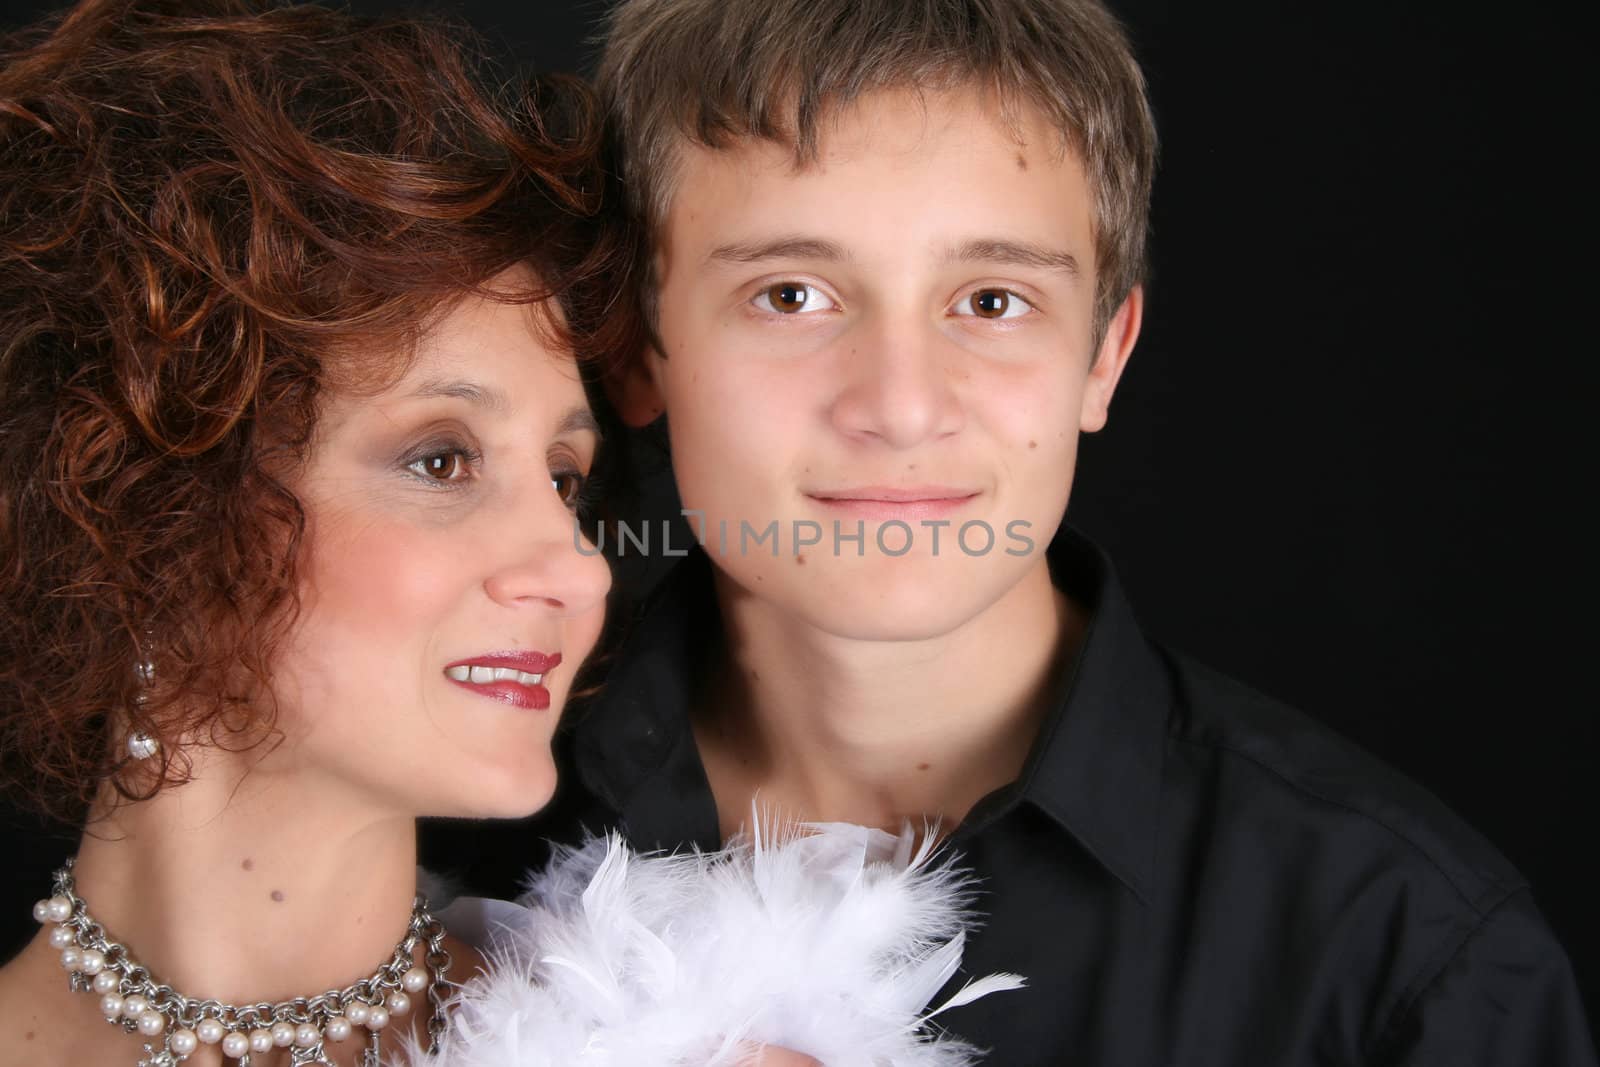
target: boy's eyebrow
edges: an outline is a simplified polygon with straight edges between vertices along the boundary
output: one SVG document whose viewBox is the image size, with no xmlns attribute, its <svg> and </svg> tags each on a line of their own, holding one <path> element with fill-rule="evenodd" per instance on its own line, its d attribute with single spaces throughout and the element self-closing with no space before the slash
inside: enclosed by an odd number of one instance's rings
<svg viewBox="0 0 1600 1067">
<path fill-rule="evenodd" d="M 782 258 L 819 260 L 835 262 L 846 262 L 852 257 L 843 246 L 828 240 L 797 235 L 785 235 L 770 240 L 748 243 L 732 243 L 719 246 L 709 253 L 708 260 L 739 264 Z"/>
<path fill-rule="evenodd" d="M 952 249 L 945 256 L 945 262 L 981 262 L 1038 267 L 1062 272 L 1075 277 L 1081 276 L 1081 268 L 1077 257 L 1067 251 L 1031 242 L 1024 242 L 1002 239 L 974 239 Z"/>
<path fill-rule="evenodd" d="M 943 258 L 945 263 L 978 262 L 1031 266 L 1062 272 L 1075 277 L 1082 275 L 1081 266 L 1076 256 L 1067 251 L 1032 242 L 993 238 L 970 240 L 947 251 Z M 791 235 L 758 242 L 737 242 L 718 246 L 709 253 L 708 260 L 728 263 L 743 264 L 774 259 L 805 259 L 838 262 L 849 261 L 853 256 L 839 243 L 823 239 Z"/>
</svg>

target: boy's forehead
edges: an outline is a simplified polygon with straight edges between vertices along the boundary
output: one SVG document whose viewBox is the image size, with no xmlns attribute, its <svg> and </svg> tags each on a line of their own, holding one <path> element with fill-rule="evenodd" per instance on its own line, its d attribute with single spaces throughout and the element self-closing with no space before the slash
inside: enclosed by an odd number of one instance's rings
<svg viewBox="0 0 1600 1067">
<path fill-rule="evenodd" d="M 1038 150 L 1031 142 L 1059 144 L 1061 139 L 1052 133 L 1042 112 L 1026 104 L 1010 104 L 993 93 L 973 87 L 933 90 L 903 87 L 874 90 L 846 103 L 831 106 L 818 117 L 815 160 L 797 158 L 792 145 L 783 145 L 800 170 L 808 164 L 853 159 L 865 154 L 895 156 L 913 153 L 928 140 L 955 130 L 1005 142 L 1018 149 Z"/>
<path fill-rule="evenodd" d="M 678 139 L 673 155 L 677 168 L 696 160 L 714 165 L 719 158 L 732 167 L 800 175 L 869 158 L 892 164 L 897 161 L 911 163 L 930 140 L 955 131 L 975 139 L 974 147 L 1000 148 L 1022 169 L 1036 161 L 1058 162 L 1072 151 L 1064 134 L 1053 126 L 1041 109 L 1026 101 L 1002 98 L 995 92 L 965 86 L 951 89 L 931 90 L 903 87 L 874 90 L 848 102 L 827 107 L 816 121 L 815 147 L 802 151 L 792 134 L 769 137 L 751 133 L 728 135 L 714 146 L 684 135 Z"/>
<path fill-rule="evenodd" d="M 922 215 L 917 203 L 925 201 L 928 212 L 960 210 L 977 222 L 986 214 L 1013 217 L 1035 203 L 1055 216 L 1058 208 L 1088 210 L 1088 190 L 1082 167 L 1059 133 L 1035 107 L 1006 107 L 991 94 L 964 89 L 942 91 L 880 90 L 829 112 L 818 125 L 816 152 L 809 159 L 797 153 L 792 142 L 749 135 L 712 147 L 684 139 L 674 154 L 671 192 L 657 230 L 657 254 L 664 253 L 690 230 L 700 234 L 768 223 L 812 227 L 840 226 L 873 201 L 901 216 Z"/>
</svg>

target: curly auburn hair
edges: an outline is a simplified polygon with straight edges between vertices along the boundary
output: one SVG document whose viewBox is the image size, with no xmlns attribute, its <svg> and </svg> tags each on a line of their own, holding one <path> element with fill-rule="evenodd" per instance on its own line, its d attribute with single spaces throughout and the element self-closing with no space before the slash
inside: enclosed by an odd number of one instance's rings
<svg viewBox="0 0 1600 1067">
<path fill-rule="evenodd" d="M 626 319 L 603 313 L 628 261 L 622 234 L 597 222 L 599 126 L 585 90 L 567 81 L 489 92 L 477 57 L 449 33 L 408 20 L 367 20 L 323 9 L 239 0 L 86 0 L 60 19 L 0 42 L 0 602 L 0 787 L 48 815 L 81 820 L 107 779 L 127 798 L 142 798 L 185 778 L 189 764 L 176 737 L 247 747 L 271 735 L 271 710 L 251 706 L 297 609 L 295 564 L 305 518 L 284 477 L 307 457 L 321 391 L 332 381 L 403 372 L 407 351 L 432 316 L 468 293 L 561 303 L 557 339 L 589 357 L 613 356 L 632 344 Z M 157 774 L 120 756 L 123 728 L 163 738 Z M 485 285 L 516 264 L 529 264 L 540 289 L 509 296 Z M 158 683 L 142 694 L 135 667 L 149 657 Z"/>
</svg>

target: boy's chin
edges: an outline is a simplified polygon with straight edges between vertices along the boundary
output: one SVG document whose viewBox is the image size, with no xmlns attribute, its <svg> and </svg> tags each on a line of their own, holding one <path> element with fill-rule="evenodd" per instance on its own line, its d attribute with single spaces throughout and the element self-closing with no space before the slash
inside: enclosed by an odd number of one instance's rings
<svg viewBox="0 0 1600 1067">
<path fill-rule="evenodd" d="M 784 575 L 767 575 L 750 590 L 760 599 L 832 637 L 864 641 L 918 641 L 936 639 L 957 632 L 987 611 L 1018 583 L 1030 564 L 1026 561 L 965 559 L 813 559 Z"/>
</svg>

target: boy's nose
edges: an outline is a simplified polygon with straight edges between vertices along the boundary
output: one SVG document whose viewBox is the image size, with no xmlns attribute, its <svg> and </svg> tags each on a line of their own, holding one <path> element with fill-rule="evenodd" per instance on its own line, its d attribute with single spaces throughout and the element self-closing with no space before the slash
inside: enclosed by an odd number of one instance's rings
<svg viewBox="0 0 1600 1067">
<path fill-rule="evenodd" d="M 943 351 L 945 340 L 927 325 L 887 325 L 864 334 L 841 355 L 843 386 L 834 401 L 831 413 L 834 426 L 846 436 L 865 441 L 879 441 L 894 448 L 907 448 L 959 431 L 965 416 L 951 382 Z"/>
</svg>

